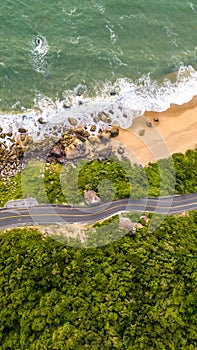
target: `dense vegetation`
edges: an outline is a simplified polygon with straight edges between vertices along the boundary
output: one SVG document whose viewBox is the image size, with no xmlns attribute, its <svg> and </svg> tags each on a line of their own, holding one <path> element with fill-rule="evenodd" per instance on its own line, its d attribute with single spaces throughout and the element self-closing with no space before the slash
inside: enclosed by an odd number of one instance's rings
<svg viewBox="0 0 197 350">
<path fill-rule="evenodd" d="M 100 248 L 90 249 L 79 249 L 70 247 L 60 243 L 48 237 L 41 236 L 38 231 L 32 229 L 14 230 L 0 235 L 1 254 L 0 259 L 0 346 L 1 350 L 79 350 L 83 349 L 92 350 L 111 350 L 116 349 L 147 350 L 195 350 L 197 346 L 197 258 L 197 212 L 192 212 L 186 216 L 166 217 L 161 226 L 153 234 L 145 228 L 137 230 L 136 234 L 131 237 L 127 235 L 109 245 Z M 106 229 L 103 225 L 103 238 Z"/>
<path fill-rule="evenodd" d="M 186 154 L 176 153 L 171 158 L 160 160 L 156 163 L 149 163 L 149 166 L 143 168 L 137 165 L 131 166 L 129 161 L 118 160 L 115 156 L 101 162 L 94 160 L 89 162 L 81 160 L 75 168 L 70 164 L 63 166 L 59 164 L 45 164 L 38 162 L 30 162 L 26 168 L 19 174 L 6 180 L 0 180 L 0 205 L 2 206 L 10 199 L 14 199 L 24 197 L 35 197 L 39 203 L 66 203 L 77 204 L 83 202 L 83 191 L 86 189 L 94 189 L 104 201 L 114 199 L 128 197 L 139 198 L 149 196 L 155 196 L 173 194 L 197 192 L 197 151 L 188 150 Z"/>
</svg>

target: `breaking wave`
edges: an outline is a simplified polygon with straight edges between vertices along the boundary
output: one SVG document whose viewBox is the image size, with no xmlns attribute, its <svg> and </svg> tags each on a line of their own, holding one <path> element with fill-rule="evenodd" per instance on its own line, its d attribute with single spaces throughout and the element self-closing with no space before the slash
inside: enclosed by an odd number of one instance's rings
<svg viewBox="0 0 197 350">
<path fill-rule="evenodd" d="M 31 53 L 29 59 L 31 65 L 34 69 L 35 71 L 39 73 L 46 74 L 48 70 L 47 54 L 49 49 L 49 46 L 47 41 L 46 38 L 40 35 L 38 35 L 32 40 L 31 45 L 32 48 Z"/>
<path fill-rule="evenodd" d="M 102 92 L 97 92 L 96 96 L 92 98 L 85 96 L 87 89 L 85 85 L 81 84 L 77 85 L 73 91 L 65 91 L 64 95 L 65 97 L 62 101 L 56 100 L 56 101 L 39 94 L 35 97 L 35 108 L 22 115 L 14 114 L 0 114 L 1 126 L 5 132 L 16 131 L 20 127 L 27 129 L 34 139 L 40 139 L 47 134 L 49 135 L 54 128 L 54 125 L 58 126 L 61 134 L 61 127 L 66 127 L 71 125 L 70 120 L 74 118 L 76 124 L 89 126 L 96 123 L 97 128 L 104 127 L 109 124 L 112 125 L 118 125 L 123 128 L 127 128 L 131 126 L 133 119 L 144 114 L 145 111 L 154 111 L 159 112 L 167 110 L 171 104 L 176 104 L 181 105 L 190 101 L 193 97 L 197 95 L 197 71 L 191 66 L 180 66 L 175 83 L 165 78 L 161 83 L 152 80 L 149 74 L 142 77 L 135 82 L 127 79 L 118 79 L 115 84 L 107 83 L 103 87 Z M 97 118 L 102 112 L 106 116 L 106 120 Z M 37 121 L 42 117 L 42 123 Z"/>
</svg>

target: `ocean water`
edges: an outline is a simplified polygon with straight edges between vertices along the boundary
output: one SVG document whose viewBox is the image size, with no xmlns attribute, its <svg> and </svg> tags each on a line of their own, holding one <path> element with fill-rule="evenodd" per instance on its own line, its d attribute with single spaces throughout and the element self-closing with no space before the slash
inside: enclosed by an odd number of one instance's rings
<svg viewBox="0 0 197 350">
<path fill-rule="evenodd" d="M 175 0 L 115 0 L 111 1 L 103 0 L 47 0 L 43 1 L 37 0 L 1 0 L 0 27 L 0 124 L 9 129 L 12 125 L 27 126 L 33 131 L 35 127 L 35 121 L 38 115 L 35 110 L 39 109 L 42 116 L 52 123 L 68 123 L 68 117 L 75 117 L 79 123 L 89 123 L 93 115 L 100 111 L 111 111 L 112 123 L 117 123 L 123 127 L 131 125 L 133 118 L 143 114 L 147 110 L 161 111 L 167 109 L 171 103 L 181 104 L 190 100 L 197 92 L 197 32 L 196 28 L 197 16 L 197 1 Z M 63 101 L 69 98 L 72 108 L 63 109 Z"/>
</svg>

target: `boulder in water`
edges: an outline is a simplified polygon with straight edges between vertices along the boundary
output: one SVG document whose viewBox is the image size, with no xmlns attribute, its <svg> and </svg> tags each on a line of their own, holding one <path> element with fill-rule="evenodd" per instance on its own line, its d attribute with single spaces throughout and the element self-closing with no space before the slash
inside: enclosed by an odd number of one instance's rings
<svg viewBox="0 0 197 350">
<path fill-rule="evenodd" d="M 77 124 L 77 120 L 74 118 L 70 118 L 69 116 L 68 120 L 69 122 L 72 126 L 76 126 Z"/>
<path fill-rule="evenodd" d="M 25 128 L 21 127 L 18 129 L 19 134 L 20 133 L 27 133 L 27 130 Z"/>
<path fill-rule="evenodd" d="M 38 120 L 39 123 L 42 124 L 46 124 L 47 122 L 42 118 L 44 117 L 40 117 Z"/>
</svg>

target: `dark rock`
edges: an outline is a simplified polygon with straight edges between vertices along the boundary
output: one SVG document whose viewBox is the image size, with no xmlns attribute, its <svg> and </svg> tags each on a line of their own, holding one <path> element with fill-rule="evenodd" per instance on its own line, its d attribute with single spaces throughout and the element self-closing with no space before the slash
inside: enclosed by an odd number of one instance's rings
<svg viewBox="0 0 197 350">
<path fill-rule="evenodd" d="M 111 137 L 117 137 L 119 134 L 119 128 L 115 127 L 112 127 L 110 130 Z"/>
<path fill-rule="evenodd" d="M 8 133 L 7 134 L 8 137 L 12 137 L 12 132 L 10 132 Z"/>
<path fill-rule="evenodd" d="M 99 118 L 98 116 L 95 116 L 93 119 L 95 123 L 98 123 L 100 119 Z"/>
<path fill-rule="evenodd" d="M 60 145 L 55 145 L 52 149 L 50 153 L 52 155 L 56 157 L 61 157 L 61 150 L 59 146 Z"/>
<path fill-rule="evenodd" d="M 27 130 L 24 128 L 20 127 L 18 130 L 19 133 L 27 133 Z"/>
<path fill-rule="evenodd" d="M 87 128 L 85 126 L 83 130 L 83 128 L 81 127 L 79 127 L 73 130 L 73 131 L 76 135 L 80 135 L 84 137 L 84 138 L 88 138 L 90 135 L 88 131 L 84 129 Z"/>
<path fill-rule="evenodd" d="M 147 121 L 146 124 L 148 127 L 152 127 L 152 123 L 149 121 Z"/>
<path fill-rule="evenodd" d="M 1 133 L 0 136 L 0 138 L 5 138 L 6 136 L 6 134 L 5 133 Z"/>
<path fill-rule="evenodd" d="M 47 122 L 42 118 L 44 117 L 40 117 L 38 120 L 39 123 L 42 124 L 46 124 Z"/>
<path fill-rule="evenodd" d="M 91 133 L 92 132 L 96 131 L 96 125 L 92 125 L 90 129 Z"/>
<path fill-rule="evenodd" d="M 115 96 L 117 94 L 116 91 L 112 90 L 111 92 L 110 90 L 110 96 Z"/>
<path fill-rule="evenodd" d="M 100 113 L 99 112 L 98 116 L 101 121 L 105 123 L 111 123 L 112 120 L 110 115 L 104 112 Z"/>
<path fill-rule="evenodd" d="M 71 103 L 69 101 L 65 101 L 63 104 L 63 106 L 65 109 L 70 108 L 72 107 Z"/>
<path fill-rule="evenodd" d="M 76 136 L 80 141 L 85 142 L 86 140 L 86 138 L 85 138 L 81 135 L 77 133 L 76 132 Z"/>
<path fill-rule="evenodd" d="M 73 126 L 76 126 L 77 124 L 77 120 L 74 118 L 68 118 L 69 123 Z"/>
<path fill-rule="evenodd" d="M 108 130 L 104 130 L 100 132 L 99 132 L 98 136 L 103 140 L 101 141 L 109 141 L 111 137 L 111 132 Z"/>
<path fill-rule="evenodd" d="M 108 112 L 113 115 L 114 113 L 114 111 L 110 109 Z"/>
<path fill-rule="evenodd" d="M 119 147 L 117 151 L 119 152 L 117 153 L 121 155 L 124 154 L 125 151 L 124 150 L 122 147 Z"/>
<path fill-rule="evenodd" d="M 158 123 L 159 121 L 159 120 L 156 116 L 154 119 L 154 122 Z"/>
</svg>

